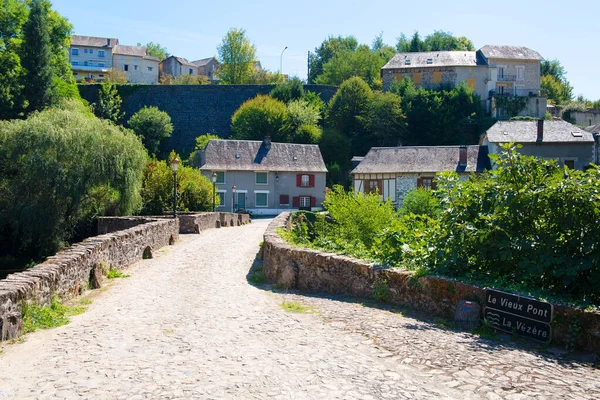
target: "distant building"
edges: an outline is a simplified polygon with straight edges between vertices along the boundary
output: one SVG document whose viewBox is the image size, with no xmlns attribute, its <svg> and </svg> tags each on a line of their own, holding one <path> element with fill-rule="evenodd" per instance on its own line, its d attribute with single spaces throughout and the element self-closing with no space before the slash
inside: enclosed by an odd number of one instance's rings
<svg viewBox="0 0 600 400">
<path fill-rule="evenodd" d="M 211 179 L 213 172 L 217 177 L 216 185 L 220 201 L 219 210 L 227 211 L 243 209 L 258 215 L 276 215 L 285 210 L 319 210 L 324 199 L 327 170 L 318 146 L 306 144 L 272 143 L 268 136 L 262 141 L 230 140 L 210 140 L 205 149 L 200 151 L 200 169 L 203 175 Z M 236 186 L 236 197 L 233 196 L 233 186 Z"/>
<path fill-rule="evenodd" d="M 77 81 L 88 80 L 103 81 L 110 71 L 116 68 L 125 72 L 129 82 L 134 83 L 140 83 L 153 84 L 158 82 L 158 72 L 159 58 L 147 55 L 146 47 L 120 45 L 118 39 L 86 36 L 75 35 L 71 36 L 71 45 L 69 49 L 69 59 L 74 76 Z"/>
<path fill-rule="evenodd" d="M 194 61 L 192 63 L 197 66 L 198 70 L 198 75 L 203 75 L 207 77 L 212 82 L 218 81 L 216 74 L 219 64 L 218 60 L 214 57 L 213 57 L 203 59 Z"/>
<path fill-rule="evenodd" d="M 396 205 L 402 205 L 403 199 L 408 191 L 419 188 L 436 189 L 435 177 L 437 173 L 447 171 L 456 171 L 462 179 L 466 179 L 471 173 L 483 172 L 491 167 L 486 146 L 474 146 L 412 146 L 400 147 L 372 148 L 351 173 L 354 191 L 361 193 L 379 193 L 384 200 L 389 200 Z"/>
<path fill-rule="evenodd" d="M 398 53 L 382 68 L 381 73 L 384 89 L 389 89 L 393 82 L 409 77 L 416 85 L 431 89 L 445 85 L 453 87 L 459 84 L 464 83 L 475 91 L 484 102 L 487 111 L 497 118 L 506 117 L 506 112 L 498 104 L 498 98 L 515 97 L 528 98 L 526 105 L 519 115 L 542 118 L 546 111 L 546 94 L 540 88 L 540 64 L 543 59 L 541 55 L 535 51 L 521 46 L 487 45 L 476 51 L 449 51 Z"/>
<path fill-rule="evenodd" d="M 161 76 L 171 75 L 174 79 L 182 75 L 191 75 L 198 76 L 198 66 L 193 63 L 182 57 L 172 56 L 168 57 L 160 63 L 160 72 Z"/>
</svg>

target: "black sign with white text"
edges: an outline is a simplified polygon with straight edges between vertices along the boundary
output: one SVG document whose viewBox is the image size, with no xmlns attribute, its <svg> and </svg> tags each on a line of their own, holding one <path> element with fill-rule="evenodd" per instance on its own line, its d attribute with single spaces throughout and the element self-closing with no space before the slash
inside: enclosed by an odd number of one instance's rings
<svg viewBox="0 0 600 400">
<path fill-rule="evenodd" d="M 553 306 L 549 303 L 540 301 L 533 299 L 491 289 L 486 289 L 485 296 L 485 307 L 505 312 L 536 321 L 549 324 L 552 320 Z"/>
<path fill-rule="evenodd" d="M 499 330 L 520 335 L 536 341 L 547 343 L 551 338 L 551 328 L 549 324 L 544 323 L 521 317 L 520 316 L 496 310 L 487 307 L 484 312 L 485 320 L 496 329 Z"/>
</svg>

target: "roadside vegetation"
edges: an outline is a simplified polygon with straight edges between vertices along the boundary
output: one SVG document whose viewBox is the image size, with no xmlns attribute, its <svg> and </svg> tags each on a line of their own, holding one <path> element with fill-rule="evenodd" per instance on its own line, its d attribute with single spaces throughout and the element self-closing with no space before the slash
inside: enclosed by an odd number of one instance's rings
<svg viewBox="0 0 600 400">
<path fill-rule="evenodd" d="M 404 206 L 396 211 L 390 202 L 382 203 L 379 196 L 347 193 L 339 185 L 326 195 L 324 214 L 301 212 L 294 214 L 292 230 L 280 232 L 291 244 L 346 254 L 387 266 L 409 270 L 418 275 L 434 274 L 480 284 L 515 290 L 582 306 L 600 306 L 600 207 L 600 169 L 594 166 L 586 171 L 562 169 L 554 161 L 519 155 L 514 145 L 508 145 L 503 153 L 492 157 L 498 168 L 462 181 L 453 172 L 438 174 L 436 191 L 415 190 L 404 197 Z"/>
</svg>

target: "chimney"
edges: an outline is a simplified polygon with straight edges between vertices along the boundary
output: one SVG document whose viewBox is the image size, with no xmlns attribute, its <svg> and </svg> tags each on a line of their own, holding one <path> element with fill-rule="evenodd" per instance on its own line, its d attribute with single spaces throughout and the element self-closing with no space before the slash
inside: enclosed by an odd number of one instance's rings
<svg viewBox="0 0 600 400">
<path fill-rule="evenodd" d="M 537 137 L 536 142 L 542 142 L 543 140 L 544 121 L 545 120 L 538 120 L 537 123 Z"/>
<path fill-rule="evenodd" d="M 270 149 L 271 147 L 271 137 L 269 136 L 265 136 L 263 140 L 263 145 L 266 149 Z"/>
<path fill-rule="evenodd" d="M 111 43 L 111 39 L 109 37 L 107 40 L 107 47 L 110 47 Z"/>
<path fill-rule="evenodd" d="M 463 166 L 463 167 L 467 165 L 467 146 L 460 146 L 459 149 L 459 166 Z"/>
</svg>

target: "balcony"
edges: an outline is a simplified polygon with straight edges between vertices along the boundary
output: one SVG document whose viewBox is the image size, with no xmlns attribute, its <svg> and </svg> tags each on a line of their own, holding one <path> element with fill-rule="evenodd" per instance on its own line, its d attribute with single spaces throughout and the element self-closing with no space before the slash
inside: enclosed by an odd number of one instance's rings
<svg viewBox="0 0 600 400">
<path fill-rule="evenodd" d="M 532 89 L 516 88 L 510 87 L 512 88 L 504 88 L 504 90 L 493 90 L 489 91 L 489 98 L 496 97 L 508 97 L 512 96 L 523 97 L 547 97 L 547 91 L 543 89 Z"/>
<path fill-rule="evenodd" d="M 517 75 L 508 75 L 504 74 L 502 75 L 498 75 L 497 77 L 497 81 L 500 82 L 515 82 L 517 77 L 515 76 Z"/>
<path fill-rule="evenodd" d="M 112 68 L 109 66 L 104 66 L 102 67 L 94 66 L 76 65 L 72 65 L 71 68 L 74 71 L 96 72 L 107 72 Z"/>
</svg>

